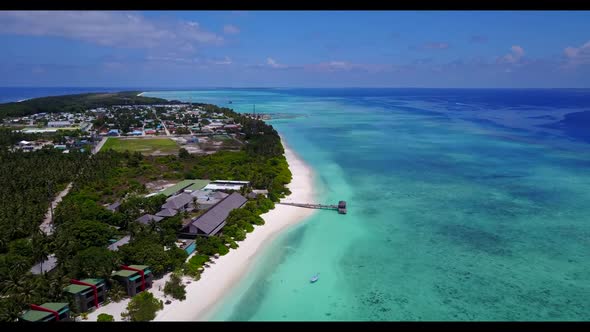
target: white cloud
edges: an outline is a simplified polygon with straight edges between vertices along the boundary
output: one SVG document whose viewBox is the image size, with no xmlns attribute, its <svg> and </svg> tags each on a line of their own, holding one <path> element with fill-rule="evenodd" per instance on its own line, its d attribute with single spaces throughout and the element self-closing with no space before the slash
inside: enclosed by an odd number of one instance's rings
<svg viewBox="0 0 590 332">
<path fill-rule="evenodd" d="M 359 70 L 369 72 L 380 72 L 390 70 L 394 68 L 394 65 L 384 64 L 367 64 L 353 63 L 346 61 L 342 61 L 333 61 L 323 62 L 315 64 L 311 64 L 303 66 L 307 70 L 322 72 L 329 72 L 344 71 Z"/>
<path fill-rule="evenodd" d="M 514 64 L 519 62 L 524 55 L 525 53 L 524 49 L 521 46 L 515 45 L 511 47 L 511 53 L 507 54 L 502 57 L 499 58 L 497 62 L 500 63 Z"/>
<path fill-rule="evenodd" d="M 236 26 L 229 24 L 230 25 L 225 25 L 223 28 L 224 33 L 227 34 L 238 34 L 240 33 L 240 29 Z"/>
<path fill-rule="evenodd" d="M 564 55 L 569 66 L 574 66 L 582 64 L 590 64 L 590 40 L 584 44 L 578 47 L 568 47 L 564 49 Z"/>
<path fill-rule="evenodd" d="M 227 56 L 225 56 L 223 60 L 220 60 L 212 61 L 210 62 L 216 65 L 231 65 L 233 63 L 231 59 Z"/>
<path fill-rule="evenodd" d="M 289 66 L 282 64 L 278 63 L 275 59 L 268 57 L 266 63 L 266 64 L 272 68 L 278 69 L 282 68 L 286 68 Z"/>
<path fill-rule="evenodd" d="M 190 52 L 195 50 L 194 44 L 200 45 L 207 44 L 218 45 L 223 43 L 223 37 L 203 29 L 198 22 L 175 20 L 149 19 L 137 13 L 101 11 L 1 11 L 0 16 L 0 34 L 7 34 L 41 36 L 52 36 L 84 41 L 104 46 L 127 48 L 142 48 L 175 47 Z"/>
</svg>

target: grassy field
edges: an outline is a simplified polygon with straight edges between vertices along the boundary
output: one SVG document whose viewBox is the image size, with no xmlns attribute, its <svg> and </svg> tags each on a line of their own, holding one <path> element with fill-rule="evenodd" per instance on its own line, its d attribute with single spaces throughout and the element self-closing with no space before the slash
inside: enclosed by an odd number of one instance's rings
<svg viewBox="0 0 590 332">
<path fill-rule="evenodd" d="M 127 150 L 132 151 L 137 151 L 146 154 L 174 154 L 178 152 L 179 148 L 176 142 L 168 138 L 145 138 L 126 139 L 109 137 L 102 150 L 112 149 L 116 151 L 123 151 Z"/>
</svg>

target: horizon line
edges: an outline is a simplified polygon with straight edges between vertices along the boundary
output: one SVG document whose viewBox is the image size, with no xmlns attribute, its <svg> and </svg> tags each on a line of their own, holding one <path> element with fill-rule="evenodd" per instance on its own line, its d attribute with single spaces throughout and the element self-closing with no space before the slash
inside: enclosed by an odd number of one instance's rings
<svg viewBox="0 0 590 332">
<path fill-rule="evenodd" d="M 290 87 L 283 87 L 279 86 L 273 87 L 240 87 L 218 86 L 197 86 L 189 87 L 185 86 L 171 87 L 144 87 L 122 86 L 0 86 L 0 89 L 7 88 L 17 89 L 30 88 L 56 89 L 61 88 L 88 89 L 98 88 L 103 89 L 128 89 L 125 91 L 135 91 L 150 92 L 141 90 L 150 90 L 154 91 L 161 90 L 171 90 L 175 89 L 183 91 L 189 91 L 192 89 L 459 89 L 482 90 L 529 90 L 533 89 L 540 90 L 571 89 L 590 89 L 590 87 L 418 87 L 414 86 L 400 87 L 387 87 L 381 86 L 369 87 L 365 86 L 323 87 L 310 87 L 306 86 Z"/>
</svg>

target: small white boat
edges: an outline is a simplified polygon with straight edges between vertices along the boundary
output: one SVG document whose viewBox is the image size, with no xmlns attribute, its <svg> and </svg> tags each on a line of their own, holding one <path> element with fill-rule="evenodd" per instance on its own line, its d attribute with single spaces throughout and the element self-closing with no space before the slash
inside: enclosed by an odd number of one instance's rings
<svg viewBox="0 0 590 332">
<path fill-rule="evenodd" d="M 319 273 L 317 273 L 317 274 L 313 276 L 310 280 L 310 283 L 315 283 L 319 278 Z"/>
</svg>

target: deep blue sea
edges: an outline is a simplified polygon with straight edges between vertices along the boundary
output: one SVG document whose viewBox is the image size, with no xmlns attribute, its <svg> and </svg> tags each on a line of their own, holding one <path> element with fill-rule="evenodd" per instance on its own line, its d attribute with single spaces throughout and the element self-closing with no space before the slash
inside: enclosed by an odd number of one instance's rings
<svg viewBox="0 0 590 332">
<path fill-rule="evenodd" d="M 380 320 L 514 320 L 519 321 L 590 320 L 590 90 L 586 89 L 283 89 L 221 89 L 165 91 L 155 89 L 145 95 L 187 101 L 212 103 L 246 112 L 256 111 L 277 114 L 271 123 L 305 162 L 315 169 L 317 192 L 325 204 L 344 199 L 349 203 L 348 214 L 343 216 L 331 211 L 319 211 L 304 222 L 287 231 L 266 247 L 242 279 L 210 314 L 212 320 L 310 320 L 321 321 Z M 318 272 L 322 275 L 317 283 L 311 285 L 308 278 Z M 12 100 L 28 97 L 20 91 Z M 7 93 L 0 89 L 2 99 Z"/>
</svg>

